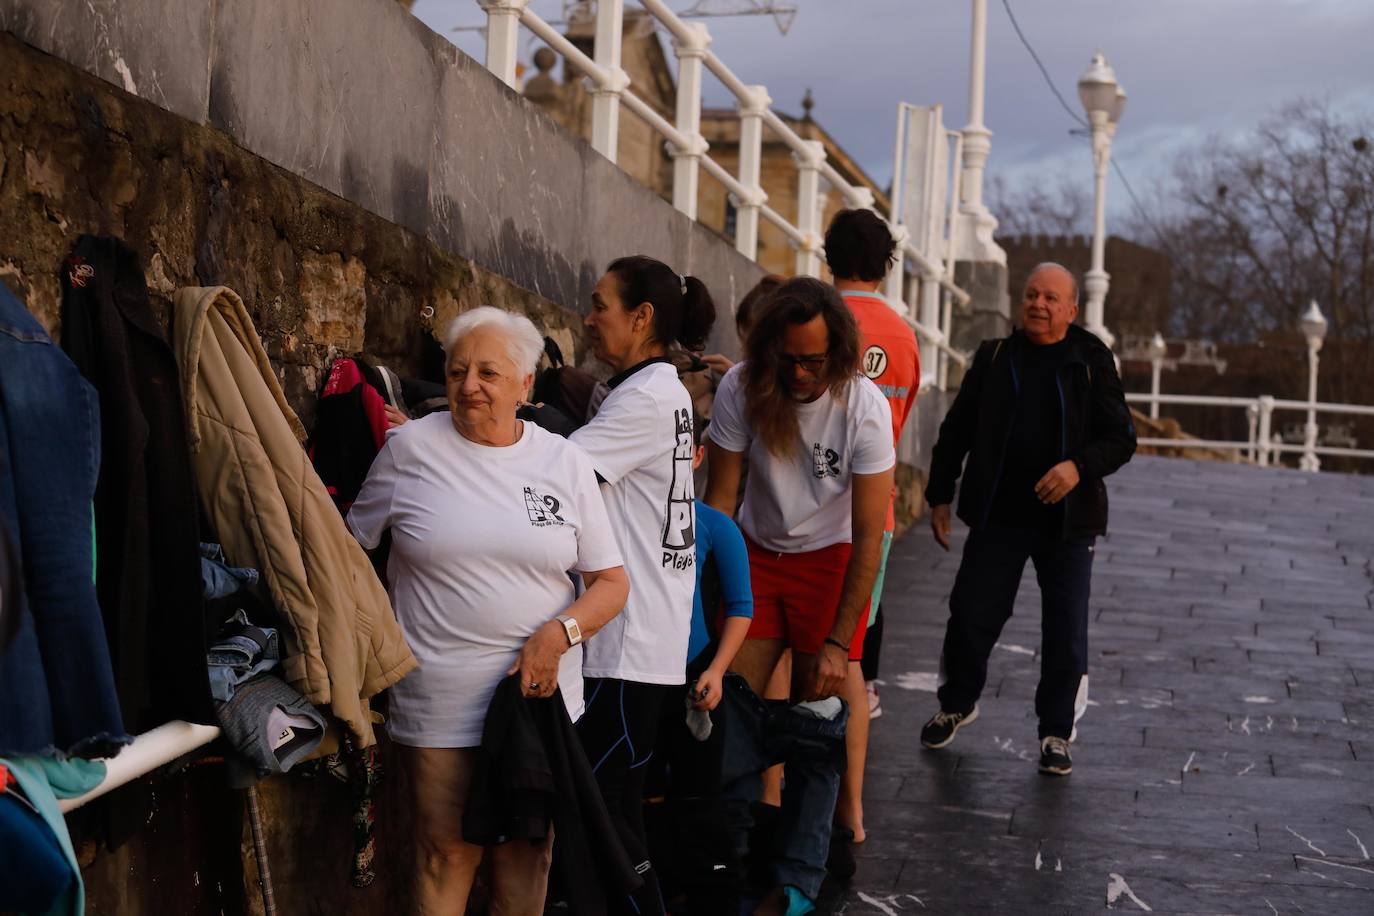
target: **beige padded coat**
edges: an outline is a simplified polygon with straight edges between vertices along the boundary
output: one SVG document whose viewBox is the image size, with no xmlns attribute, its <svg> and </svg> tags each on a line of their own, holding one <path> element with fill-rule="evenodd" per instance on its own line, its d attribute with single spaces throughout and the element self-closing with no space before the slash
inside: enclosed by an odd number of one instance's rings
<svg viewBox="0 0 1374 916">
<path fill-rule="evenodd" d="M 289 623 L 283 650 L 285 678 L 313 704 L 326 705 L 367 747 L 375 742 L 368 700 L 417 666 L 366 554 L 351 536 L 304 450 L 305 430 L 287 402 L 241 298 L 227 287 L 180 289 L 175 297 L 174 346 L 180 372 L 201 507 L 231 564 L 258 568 L 274 603 Z"/>
</svg>

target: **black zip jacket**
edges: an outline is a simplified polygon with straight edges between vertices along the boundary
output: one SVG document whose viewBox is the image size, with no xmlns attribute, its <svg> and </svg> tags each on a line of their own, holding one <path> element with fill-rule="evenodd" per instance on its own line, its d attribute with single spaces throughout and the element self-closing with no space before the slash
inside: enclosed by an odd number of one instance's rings
<svg viewBox="0 0 1374 916">
<path fill-rule="evenodd" d="M 957 480 L 963 471 L 957 515 L 972 528 L 985 528 L 1006 462 L 1017 459 L 1006 451 L 1020 397 L 1019 370 L 1025 348 L 1034 346 L 1019 328 L 1006 338 L 983 341 L 940 428 L 933 452 L 926 500 L 932 507 L 953 502 Z M 1060 411 L 1059 459 L 1075 461 L 1081 481 L 1061 502 L 1062 538 L 1105 535 L 1109 506 L 1103 479 L 1125 464 L 1136 450 L 1136 433 L 1111 351 L 1092 333 L 1072 324 L 1065 339 L 1070 349 L 1056 376 Z"/>
<path fill-rule="evenodd" d="M 552 824 L 555 839 L 554 862 L 555 881 L 574 916 L 605 916 L 608 899 L 617 899 L 642 885 L 607 811 L 592 770 L 559 691 L 548 699 L 528 699 L 521 695 L 519 674 L 506 677 L 497 687 L 484 721 L 482 741 L 463 819 L 463 838 L 477 845 L 544 840 Z"/>
</svg>

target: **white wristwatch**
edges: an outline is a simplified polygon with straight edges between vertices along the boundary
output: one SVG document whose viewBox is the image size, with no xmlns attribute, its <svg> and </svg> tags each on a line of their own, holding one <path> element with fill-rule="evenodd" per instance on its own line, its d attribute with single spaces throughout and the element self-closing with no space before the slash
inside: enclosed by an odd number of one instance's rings
<svg viewBox="0 0 1374 916">
<path fill-rule="evenodd" d="M 573 617 L 566 615 L 558 615 L 556 619 L 562 624 L 570 647 L 575 646 L 582 642 L 583 637 L 578 623 Z"/>
</svg>

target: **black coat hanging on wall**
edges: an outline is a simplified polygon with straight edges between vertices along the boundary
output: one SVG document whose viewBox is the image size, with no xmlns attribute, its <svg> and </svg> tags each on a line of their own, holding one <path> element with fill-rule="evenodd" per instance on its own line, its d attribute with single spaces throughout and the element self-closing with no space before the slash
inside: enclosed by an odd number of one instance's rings
<svg viewBox="0 0 1374 916">
<path fill-rule="evenodd" d="M 97 537 L 97 586 L 126 727 L 136 734 L 175 718 L 214 724 L 206 667 L 207 630 L 201 588 L 197 504 L 176 360 L 150 303 L 138 255 L 117 238 L 81 236 L 62 269 L 62 347 L 100 395 L 102 458 L 95 502 Z"/>
</svg>

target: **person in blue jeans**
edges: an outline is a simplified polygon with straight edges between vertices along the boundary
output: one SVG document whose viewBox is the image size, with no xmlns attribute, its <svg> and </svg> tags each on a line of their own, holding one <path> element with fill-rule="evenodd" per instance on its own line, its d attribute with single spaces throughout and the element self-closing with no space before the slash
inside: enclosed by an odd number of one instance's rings
<svg viewBox="0 0 1374 916">
<path fill-rule="evenodd" d="M 939 430 L 926 493 L 935 540 L 948 551 L 955 484 L 962 472 L 958 515 L 971 529 L 950 598 L 950 613 L 941 657 L 940 709 L 921 729 L 921 745 L 934 750 L 950 744 L 958 730 L 976 720 L 991 651 L 1011 612 L 1027 558 L 1034 563 L 1042 597 L 1041 676 L 1035 700 L 1041 746 L 1040 771 L 1062 777 L 1073 770 L 1069 746 L 1087 701 L 1089 589 L 1095 538 L 1105 533 L 1108 507 L 1104 478 L 1126 463 L 1135 451 L 1136 436 L 1111 351 L 1095 335 L 1072 323 L 1078 312 L 1078 284 L 1068 269 L 1048 262 L 1032 269 L 1023 291 L 1021 327 L 1008 337 L 982 343 Z"/>
<path fill-rule="evenodd" d="M 695 535 L 696 586 L 686 664 L 686 684 L 668 690 L 662 705 L 658 747 L 674 847 L 671 860 L 655 867 L 670 874 L 685 895 L 691 916 L 710 916 L 739 912 L 740 868 L 722 806 L 721 777 L 726 730 L 730 728 L 722 702 L 728 668 L 748 632 L 754 609 L 747 550 L 742 533 L 731 518 L 697 499 Z M 693 471 L 704 459 L 705 418 L 695 417 Z"/>
</svg>

